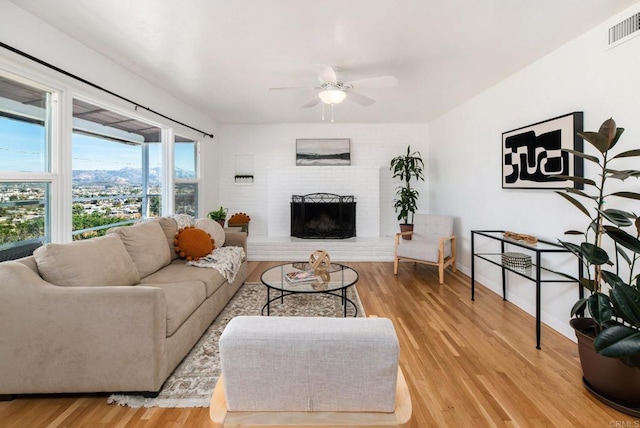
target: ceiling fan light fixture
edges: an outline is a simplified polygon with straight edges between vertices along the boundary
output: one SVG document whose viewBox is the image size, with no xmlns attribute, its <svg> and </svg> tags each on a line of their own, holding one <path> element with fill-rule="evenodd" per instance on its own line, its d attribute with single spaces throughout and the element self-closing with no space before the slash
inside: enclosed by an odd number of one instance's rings
<svg viewBox="0 0 640 428">
<path fill-rule="evenodd" d="M 322 91 L 318 94 L 320 99 L 323 103 L 331 105 L 338 104 L 342 103 L 346 98 L 347 94 L 343 91 L 338 89 L 327 89 Z"/>
</svg>

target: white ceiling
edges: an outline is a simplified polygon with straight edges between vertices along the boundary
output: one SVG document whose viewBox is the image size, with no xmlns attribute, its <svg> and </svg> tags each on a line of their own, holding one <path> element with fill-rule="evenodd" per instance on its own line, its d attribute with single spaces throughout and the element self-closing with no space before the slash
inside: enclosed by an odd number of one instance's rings
<svg viewBox="0 0 640 428">
<path fill-rule="evenodd" d="M 311 90 L 287 91 L 267 91 L 270 86 L 317 86 L 317 73 L 327 64 L 339 68 L 348 80 L 393 74 L 400 81 L 397 88 L 360 90 L 378 102 L 366 108 L 347 101 L 335 107 L 335 122 L 426 122 L 463 102 L 636 2 L 629 0 L 271 0 L 11 0 L 17 5 L 191 105 L 209 114 L 218 122 L 243 123 L 321 122 L 321 105 L 306 109 L 301 108 L 315 93 Z"/>
</svg>

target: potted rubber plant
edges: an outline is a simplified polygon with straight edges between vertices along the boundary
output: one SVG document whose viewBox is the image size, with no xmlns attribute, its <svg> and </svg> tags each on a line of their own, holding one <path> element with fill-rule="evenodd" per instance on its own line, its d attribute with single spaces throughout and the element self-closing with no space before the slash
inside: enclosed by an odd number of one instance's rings
<svg viewBox="0 0 640 428">
<path fill-rule="evenodd" d="M 584 231 L 570 230 L 564 234 L 582 236 L 582 242 L 577 243 L 561 240 L 561 244 L 578 256 L 584 265 L 584 276 L 575 280 L 590 293 L 576 303 L 571 310 L 571 324 L 577 335 L 585 386 L 598 398 L 617 409 L 636 416 L 640 416 L 638 409 L 640 405 L 640 275 L 636 272 L 640 263 L 640 220 L 635 213 L 615 208 L 615 202 L 625 200 L 640 201 L 640 193 L 620 190 L 609 193 L 607 186 L 608 180 L 626 180 L 640 177 L 640 171 L 614 169 L 614 164 L 621 160 L 640 156 L 640 149 L 612 152 L 624 130 L 617 127 L 614 119 L 607 119 L 597 132 L 584 132 L 577 134 L 597 150 L 596 156 L 570 150 L 566 151 L 591 163 L 598 171 L 596 178 L 559 176 L 571 181 L 584 184 L 584 191 L 569 187 L 557 193 L 568 201 L 588 219 Z M 634 179 L 634 188 L 639 187 Z M 583 316 L 587 310 L 589 317 Z"/>
<path fill-rule="evenodd" d="M 228 208 L 224 208 L 222 205 L 218 210 L 212 211 L 208 213 L 208 217 L 213 220 L 217 222 L 223 227 L 225 227 L 224 226 L 228 211 Z"/>
<path fill-rule="evenodd" d="M 424 165 L 420 152 L 412 152 L 409 145 L 405 154 L 394 157 L 390 162 L 390 169 L 393 174 L 393 178 L 397 178 L 403 182 L 396 190 L 396 197 L 393 202 L 396 213 L 398 214 L 397 219 L 402 222 L 400 225 L 401 232 L 412 231 L 414 214 L 417 209 L 417 202 L 419 197 L 419 193 L 416 189 L 411 187 L 411 180 L 414 179 L 424 181 L 423 169 Z M 403 235 L 403 239 L 411 239 L 411 235 Z"/>
</svg>

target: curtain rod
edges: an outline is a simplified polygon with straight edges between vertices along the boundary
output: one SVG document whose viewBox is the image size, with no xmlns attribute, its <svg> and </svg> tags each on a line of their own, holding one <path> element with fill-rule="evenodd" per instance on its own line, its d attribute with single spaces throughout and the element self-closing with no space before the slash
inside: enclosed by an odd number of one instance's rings
<svg viewBox="0 0 640 428">
<path fill-rule="evenodd" d="M 20 50 L 4 43 L 0 41 L 0 46 L 6 49 L 60 73 L 79 81 L 92 87 L 107 93 L 120 99 L 132 104 L 137 108 L 142 108 L 163 118 L 178 124 L 202 134 L 206 137 L 214 138 L 214 135 L 203 131 L 167 116 L 152 109 L 144 106 L 98 85 L 74 74 L 60 68 Z"/>
</svg>

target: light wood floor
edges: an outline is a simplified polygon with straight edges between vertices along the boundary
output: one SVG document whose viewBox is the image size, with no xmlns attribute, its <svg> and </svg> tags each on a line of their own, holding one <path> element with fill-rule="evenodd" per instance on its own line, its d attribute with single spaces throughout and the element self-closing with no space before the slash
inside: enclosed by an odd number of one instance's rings
<svg viewBox="0 0 640 428">
<path fill-rule="evenodd" d="M 437 268 L 409 263 L 401 264 L 398 277 L 394 276 L 392 263 L 346 263 L 361 273 L 357 288 L 367 314 L 391 318 L 394 323 L 401 343 L 401 365 L 410 387 L 413 403 L 412 427 L 490 427 L 494 426 L 623 427 L 637 427 L 634 419 L 608 408 L 596 400 L 583 388 L 576 344 L 543 325 L 542 351 L 535 348 L 535 321 L 532 317 L 481 286 L 476 288 L 476 302 L 470 301 L 469 278 L 462 274 L 453 274 L 447 269 L 444 285 L 438 285 Z M 66 397 L 54 396 L 18 398 L 11 402 L 0 402 L 0 427 L 209 427 L 208 409 L 133 409 L 106 404 L 106 396 L 80 396 Z M 275 262 L 251 262 L 248 281 L 259 281 L 260 273 Z"/>
</svg>

